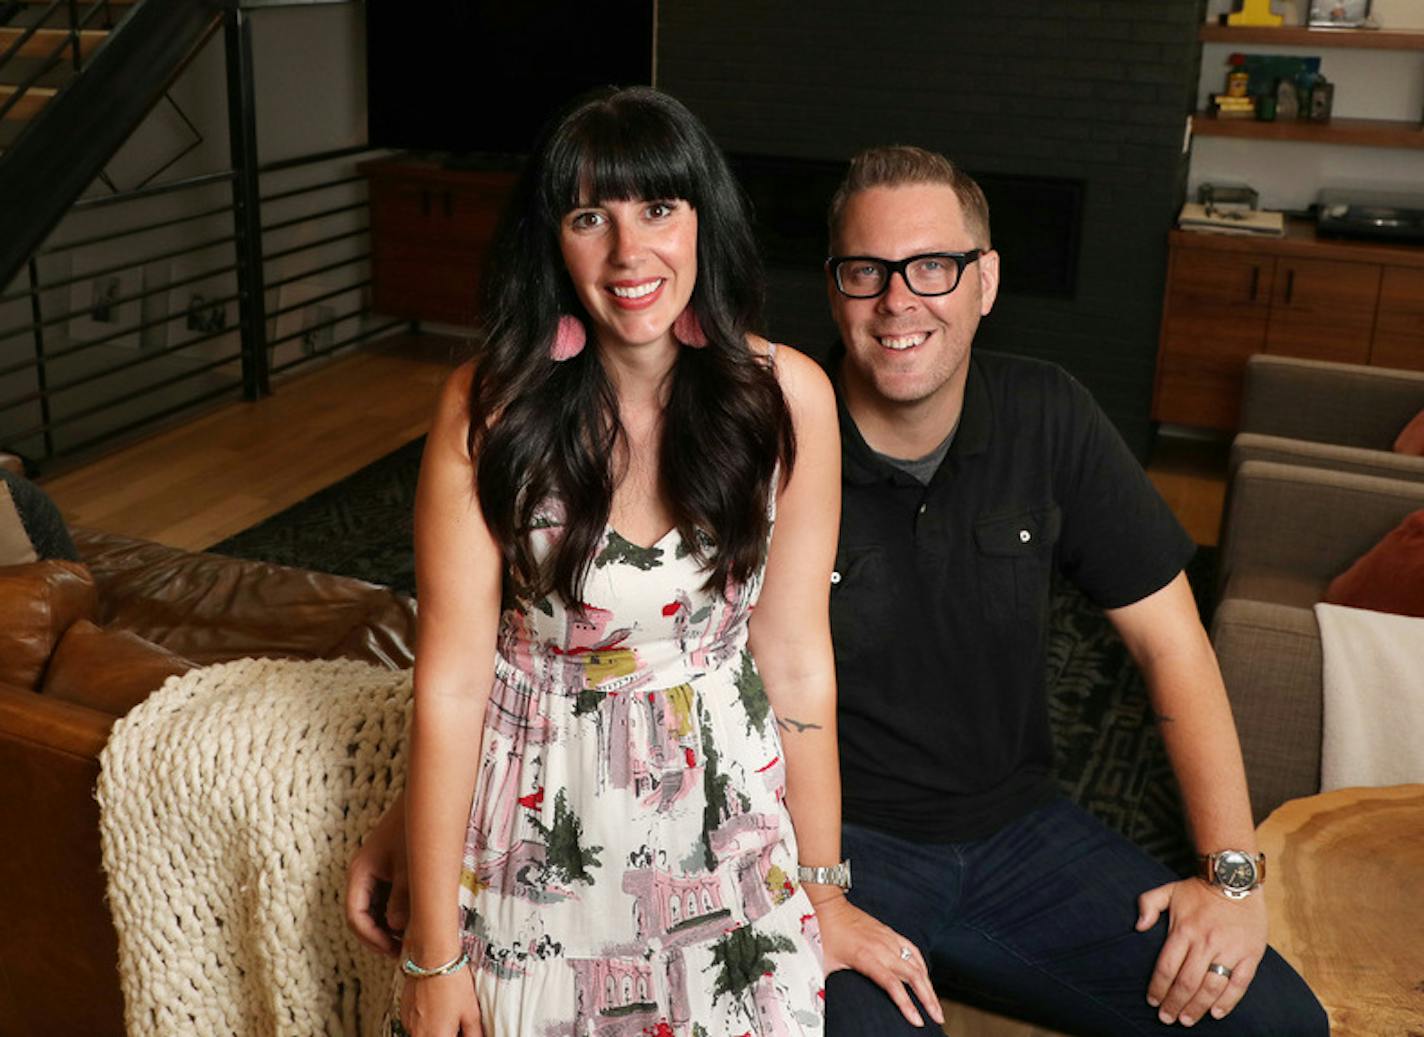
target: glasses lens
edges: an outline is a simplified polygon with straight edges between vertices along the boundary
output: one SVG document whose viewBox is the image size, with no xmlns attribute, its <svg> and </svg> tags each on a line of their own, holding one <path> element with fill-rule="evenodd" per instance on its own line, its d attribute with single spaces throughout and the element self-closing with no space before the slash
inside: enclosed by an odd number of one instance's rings
<svg viewBox="0 0 1424 1037">
<path fill-rule="evenodd" d="M 854 259 L 840 262 L 837 266 L 836 274 L 837 283 L 842 292 L 853 297 L 872 297 L 879 294 L 885 287 L 888 275 L 886 264 L 872 260 Z"/>
<path fill-rule="evenodd" d="M 915 260 L 907 265 L 906 272 L 907 281 L 914 292 L 924 295 L 935 295 L 950 293 L 957 285 L 960 267 L 952 258 L 932 256 L 926 256 Z"/>
</svg>

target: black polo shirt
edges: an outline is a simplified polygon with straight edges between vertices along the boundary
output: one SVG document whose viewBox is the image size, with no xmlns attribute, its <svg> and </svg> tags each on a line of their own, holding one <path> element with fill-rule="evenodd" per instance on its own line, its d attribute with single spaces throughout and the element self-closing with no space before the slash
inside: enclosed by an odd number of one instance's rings
<svg viewBox="0 0 1424 1037">
<path fill-rule="evenodd" d="M 1057 566 L 1101 608 L 1129 605 L 1168 584 L 1196 549 L 1103 412 L 1083 387 L 1055 365 L 1001 354 L 972 352 L 959 428 L 942 463 L 927 487 L 870 451 L 840 400 L 843 470 L 842 521 L 830 604 L 839 691 L 839 732 L 844 819 L 918 841 L 962 841 L 986 836 L 1055 794 L 1046 688 L 1046 650 L 1051 569 Z M 834 381 L 843 351 L 839 346 L 827 361 Z"/>
</svg>

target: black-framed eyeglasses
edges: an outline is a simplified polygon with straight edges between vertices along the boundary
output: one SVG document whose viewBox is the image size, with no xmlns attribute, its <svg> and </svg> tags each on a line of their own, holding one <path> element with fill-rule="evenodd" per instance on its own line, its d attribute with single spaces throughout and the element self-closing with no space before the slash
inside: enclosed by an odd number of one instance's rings
<svg viewBox="0 0 1424 1037">
<path fill-rule="evenodd" d="M 985 250 L 978 248 L 962 252 L 937 252 L 914 255 L 900 260 L 892 260 L 871 256 L 832 256 L 825 261 L 838 291 L 847 297 L 859 299 L 875 298 L 887 291 L 892 274 L 899 273 L 911 292 L 920 296 L 937 296 L 949 294 L 956 289 L 965 267 L 979 259 Z"/>
</svg>

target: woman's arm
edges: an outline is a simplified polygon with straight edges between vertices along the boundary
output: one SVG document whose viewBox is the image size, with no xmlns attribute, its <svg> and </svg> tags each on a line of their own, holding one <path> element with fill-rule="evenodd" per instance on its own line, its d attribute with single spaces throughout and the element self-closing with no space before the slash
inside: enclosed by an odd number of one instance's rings
<svg viewBox="0 0 1424 1037">
<path fill-rule="evenodd" d="M 402 956 L 427 969 L 456 959 L 461 952 L 458 898 L 464 841 L 476 778 L 485 710 L 491 685 L 501 597 L 501 555 L 480 511 L 474 488 L 474 461 L 467 448 L 469 386 L 474 367 L 469 363 L 456 370 L 444 387 L 424 453 L 415 507 L 415 540 L 419 619 L 406 807 L 406 832 L 410 878 L 410 915 Z M 402 998 L 402 1016 L 414 1036 L 452 1037 L 462 1025 L 466 1034 L 480 1032 L 470 973 L 464 969 L 447 976 L 407 980 Z"/>
<path fill-rule="evenodd" d="M 750 647 L 780 728 L 787 773 L 785 802 L 796 833 L 800 865 L 827 866 L 839 863 L 841 818 L 834 661 L 829 628 L 830 576 L 834 565 L 840 514 L 840 446 L 835 397 L 828 379 L 818 366 L 798 352 L 782 347 L 776 355 L 776 370 L 794 422 L 798 453 L 792 476 L 779 493 L 775 529 L 769 551 L 763 588 L 750 624 Z M 923 1025 L 904 989 L 907 982 L 934 1018 L 941 1012 L 919 952 L 906 961 L 899 951 L 910 943 L 849 903 L 838 887 L 807 883 L 806 887 L 820 923 L 828 971 L 850 966 L 879 983 L 913 1024 Z"/>
</svg>

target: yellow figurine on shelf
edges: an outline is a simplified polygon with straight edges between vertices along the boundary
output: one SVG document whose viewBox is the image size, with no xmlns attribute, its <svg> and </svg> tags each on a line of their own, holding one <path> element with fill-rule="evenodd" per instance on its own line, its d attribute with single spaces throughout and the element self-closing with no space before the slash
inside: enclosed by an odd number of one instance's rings
<svg viewBox="0 0 1424 1037">
<path fill-rule="evenodd" d="M 1228 26 L 1260 26 L 1277 27 L 1283 25 L 1284 17 L 1271 12 L 1271 0 L 1241 0 L 1241 9 L 1227 15 Z"/>
</svg>

